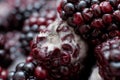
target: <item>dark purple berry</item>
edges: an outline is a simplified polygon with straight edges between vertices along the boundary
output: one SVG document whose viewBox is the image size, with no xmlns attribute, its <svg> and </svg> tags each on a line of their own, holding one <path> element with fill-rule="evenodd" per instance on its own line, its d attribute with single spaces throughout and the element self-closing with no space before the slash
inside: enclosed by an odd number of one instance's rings
<svg viewBox="0 0 120 80">
<path fill-rule="evenodd" d="M 16 71 L 22 71 L 23 69 L 23 67 L 25 63 L 23 62 L 21 63 L 19 63 L 16 67 Z"/>
<path fill-rule="evenodd" d="M 75 9 L 74 5 L 72 3 L 68 3 L 64 6 L 64 10 L 67 15 L 72 15 L 74 13 Z"/>
<path fill-rule="evenodd" d="M 23 71 L 18 71 L 14 73 L 13 80 L 26 80 L 27 78 L 27 76 L 25 72 Z"/>
<path fill-rule="evenodd" d="M 80 11 L 87 7 L 87 2 L 83 0 L 79 1 L 79 2 L 76 6 L 77 10 Z"/>
</svg>

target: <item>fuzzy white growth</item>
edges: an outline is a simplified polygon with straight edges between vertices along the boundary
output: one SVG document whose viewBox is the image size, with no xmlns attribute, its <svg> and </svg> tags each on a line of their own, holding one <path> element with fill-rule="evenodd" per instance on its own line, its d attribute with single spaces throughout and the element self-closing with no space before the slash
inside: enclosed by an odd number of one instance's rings
<svg viewBox="0 0 120 80">
<path fill-rule="evenodd" d="M 43 44 L 40 46 L 40 44 L 37 44 L 37 46 L 42 48 L 47 47 L 48 47 L 47 53 L 49 53 L 49 52 L 54 50 L 55 48 L 59 48 L 61 51 L 62 44 L 66 44 L 64 43 L 72 45 L 73 47 L 74 49 L 78 44 L 80 48 L 79 53 L 77 57 L 78 58 L 73 58 L 73 54 L 69 54 L 71 55 L 71 62 L 73 63 L 77 61 L 81 61 L 84 60 L 85 57 L 87 52 L 87 46 L 84 41 L 79 37 L 81 36 L 76 35 L 73 29 L 74 28 L 70 28 L 72 27 L 68 26 L 66 22 L 59 23 L 61 22 L 57 20 L 56 21 L 47 27 L 47 32 L 40 32 L 38 35 L 38 37 L 46 37 L 47 39 L 47 41 Z M 67 40 L 61 41 L 63 40 L 61 39 L 67 35 L 69 34 L 72 34 L 73 36 L 73 37 L 71 42 Z M 60 28 L 62 28 L 63 27 L 69 30 L 66 31 L 62 31 L 58 32 L 57 30 Z"/>
<path fill-rule="evenodd" d="M 98 67 L 94 67 L 91 75 L 89 79 L 90 80 L 103 80 L 99 74 L 99 70 Z"/>
</svg>

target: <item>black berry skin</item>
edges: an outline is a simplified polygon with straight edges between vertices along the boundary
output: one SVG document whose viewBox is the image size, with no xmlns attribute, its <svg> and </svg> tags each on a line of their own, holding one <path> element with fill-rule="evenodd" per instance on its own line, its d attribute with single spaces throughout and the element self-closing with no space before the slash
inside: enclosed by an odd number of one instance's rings
<svg viewBox="0 0 120 80">
<path fill-rule="evenodd" d="M 27 76 L 25 72 L 23 71 L 19 71 L 15 72 L 15 73 L 13 77 L 13 80 L 26 80 L 27 78 Z"/>
<path fill-rule="evenodd" d="M 50 76 L 49 75 L 48 71 L 42 66 L 39 65 L 35 62 L 37 61 L 32 61 L 30 62 L 22 62 L 18 64 L 17 65 L 15 71 L 10 71 L 6 77 L 4 77 L 8 79 L 6 80 L 56 80 L 54 79 Z"/>
<path fill-rule="evenodd" d="M 25 63 L 23 62 L 21 63 L 19 63 L 16 67 L 16 71 L 22 71 L 23 69 L 23 67 Z"/>
<path fill-rule="evenodd" d="M 119 32 L 120 28 L 119 29 L 120 16 L 119 5 L 120 1 L 118 0 L 87 0 L 73 0 L 75 1 L 67 0 L 63 0 L 58 7 L 58 11 L 62 20 L 67 21 L 68 24 L 74 28 L 76 33 L 83 37 L 86 41 L 92 45 L 96 46 L 97 45 L 103 42 L 116 36 L 119 36 Z"/>
<path fill-rule="evenodd" d="M 115 38 L 108 40 L 105 42 L 104 42 L 96 47 L 95 50 L 95 54 L 96 56 L 99 69 L 99 72 L 101 76 L 104 80 L 115 80 L 113 79 L 118 80 L 120 79 L 120 73 L 119 75 L 120 71 L 119 69 L 120 67 L 119 63 L 120 61 L 120 57 L 119 59 L 120 55 L 120 38 L 119 37 L 115 37 Z"/>
<path fill-rule="evenodd" d="M 34 63 L 26 63 L 25 65 L 24 63 L 23 70 L 24 70 L 30 75 L 34 74 L 33 70 L 34 72 L 36 65 L 35 67 Z"/>
</svg>

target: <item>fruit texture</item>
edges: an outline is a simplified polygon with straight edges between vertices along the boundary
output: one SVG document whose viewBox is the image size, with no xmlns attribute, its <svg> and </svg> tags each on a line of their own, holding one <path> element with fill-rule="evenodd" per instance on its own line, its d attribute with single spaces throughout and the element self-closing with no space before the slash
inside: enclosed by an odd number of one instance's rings
<svg viewBox="0 0 120 80">
<path fill-rule="evenodd" d="M 105 42 L 99 45 L 95 48 L 95 52 L 97 57 L 97 60 L 99 68 L 99 72 L 101 76 L 102 76 L 104 80 L 119 80 L 120 78 L 120 73 L 119 75 L 120 71 L 119 69 L 120 67 L 120 63 L 119 65 L 120 61 L 120 38 L 119 37 L 115 37 L 115 38 L 108 40 Z"/>
<path fill-rule="evenodd" d="M 3 0 L 5 1 L 1 1 L 0 6 L 1 6 L 0 9 L 1 7 L 0 12 L 0 27 L 2 28 L 6 31 L 11 30 L 21 30 L 25 19 L 29 18 L 32 13 L 35 12 L 39 12 L 39 11 L 42 7 L 44 3 L 45 5 L 45 0 Z"/>
<path fill-rule="evenodd" d="M 56 79 L 61 80 L 67 80 L 73 76 L 78 75 L 78 73 L 82 70 L 84 66 L 83 64 L 86 56 L 87 51 L 87 47 L 84 41 L 75 34 L 72 28 L 68 27 L 70 26 L 65 23 L 67 22 L 63 22 L 58 20 L 56 21 L 50 25 L 45 27 L 40 27 L 39 33 L 34 39 L 31 44 L 32 52 L 31 54 L 36 61 L 37 61 L 39 65 L 43 65 L 47 70 L 51 77 L 52 77 L 56 80 Z"/>
<path fill-rule="evenodd" d="M 107 40 L 119 35 L 119 31 L 120 13 L 120 4 L 119 6 L 120 1 L 118 0 L 62 0 L 61 4 L 58 7 L 58 11 L 60 15 L 61 18 L 74 28 L 76 33 L 77 33 L 81 36 L 91 44 L 96 46 L 96 45 L 101 43 Z"/>
<path fill-rule="evenodd" d="M 53 80 L 55 79 L 51 79 L 49 76 L 48 78 L 48 74 L 45 68 L 44 70 L 44 67 L 40 66 L 39 67 L 36 63 L 32 62 L 22 62 L 18 64 L 17 65 L 15 71 L 12 71 L 8 73 L 8 75 L 7 80 Z"/>
<path fill-rule="evenodd" d="M 42 7 L 44 3 L 45 5 L 45 0 L 13 0 L 13 4 L 15 8 L 14 13 L 13 11 L 12 17 L 14 17 L 14 21 L 17 21 L 15 25 L 14 23 L 15 28 L 19 29 L 23 29 L 21 27 L 22 25 L 20 24 L 23 24 L 24 20 L 30 17 L 30 15 L 34 12 L 39 12 L 39 11 Z M 15 27 L 18 26 L 20 27 Z"/>
<path fill-rule="evenodd" d="M 30 43 L 33 39 L 34 36 L 39 32 L 40 28 L 43 28 L 47 26 L 55 20 L 57 16 L 57 13 L 55 7 L 49 7 L 49 3 L 48 5 L 44 6 L 44 8 L 39 11 L 41 12 L 35 12 L 31 15 L 32 16 L 25 20 L 25 21 L 24 25 L 22 29 L 22 34 L 20 39 L 21 45 L 22 43 L 22 47 L 23 49 L 25 54 L 28 55 L 30 52 Z"/>
</svg>

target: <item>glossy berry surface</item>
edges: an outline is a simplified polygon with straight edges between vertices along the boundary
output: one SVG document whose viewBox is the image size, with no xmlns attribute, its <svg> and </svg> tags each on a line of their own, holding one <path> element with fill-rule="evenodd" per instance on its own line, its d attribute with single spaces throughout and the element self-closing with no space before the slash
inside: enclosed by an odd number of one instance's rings
<svg viewBox="0 0 120 80">
<path fill-rule="evenodd" d="M 120 69 L 119 71 L 120 65 L 119 66 L 120 58 L 120 38 L 119 37 L 115 37 L 115 38 L 108 40 L 105 42 L 97 46 L 95 50 L 97 60 L 99 68 L 99 72 L 103 78 L 103 79 L 108 80 L 115 80 L 113 79 L 118 80 L 120 79 L 120 73 L 119 75 Z"/>
<path fill-rule="evenodd" d="M 50 75 L 51 76 L 55 79 L 62 79 L 62 80 L 71 78 L 73 76 L 78 74 L 84 65 L 83 66 L 82 61 L 84 61 L 86 54 L 85 48 L 87 51 L 86 45 L 82 39 L 77 36 L 73 31 L 73 29 L 68 26 L 65 22 L 60 22 L 58 21 L 60 20 L 56 21 L 50 25 L 44 28 L 41 28 L 40 32 L 39 33 L 34 39 L 31 44 L 32 52 L 31 54 L 36 61 L 37 61 L 39 65 L 43 65 L 47 70 Z M 43 75 L 43 72 L 42 73 Z"/>
<path fill-rule="evenodd" d="M 17 65 L 15 71 L 12 71 L 8 73 L 7 80 L 53 80 L 55 79 L 51 79 L 49 76 L 48 78 L 48 73 L 46 69 L 43 68 L 43 66 L 39 66 L 37 65 L 33 62 L 22 62 L 18 64 Z"/>
<path fill-rule="evenodd" d="M 68 24 L 74 28 L 76 33 L 83 37 L 86 41 L 92 45 L 96 46 L 97 45 L 103 42 L 116 36 L 119 36 L 119 32 L 120 28 L 119 27 L 120 15 L 119 7 L 120 1 L 118 0 L 90 0 L 92 1 L 86 0 L 78 0 L 74 1 L 68 0 L 62 0 L 59 6 L 58 7 L 58 11 L 60 15 L 60 16 L 65 22 L 66 20 Z"/>
</svg>

